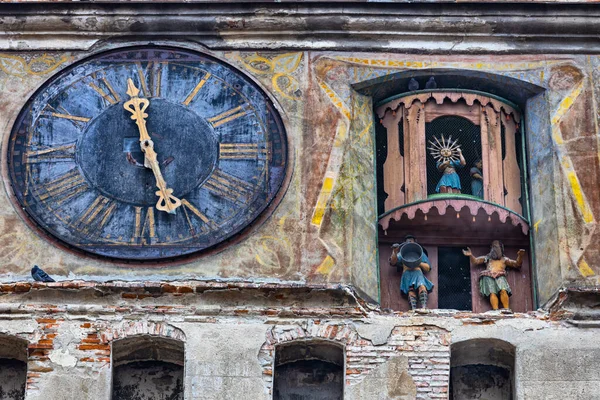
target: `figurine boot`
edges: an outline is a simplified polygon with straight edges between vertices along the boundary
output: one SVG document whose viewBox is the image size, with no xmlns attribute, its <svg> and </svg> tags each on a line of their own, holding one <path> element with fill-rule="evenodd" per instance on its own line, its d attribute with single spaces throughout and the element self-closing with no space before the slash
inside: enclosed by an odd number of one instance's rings
<svg viewBox="0 0 600 400">
<path fill-rule="evenodd" d="M 413 310 L 417 309 L 417 297 L 415 293 L 413 292 L 409 292 L 408 297 L 409 302 L 410 304 L 411 310 Z"/>
<path fill-rule="evenodd" d="M 428 294 L 427 291 L 422 291 L 420 292 L 419 293 L 419 301 L 422 309 L 428 308 L 427 307 Z"/>
</svg>

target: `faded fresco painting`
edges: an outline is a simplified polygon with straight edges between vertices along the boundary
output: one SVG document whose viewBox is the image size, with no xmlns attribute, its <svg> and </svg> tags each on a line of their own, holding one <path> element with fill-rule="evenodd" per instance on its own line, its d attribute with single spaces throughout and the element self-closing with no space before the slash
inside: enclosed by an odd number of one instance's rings
<svg viewBox="0 0 600 400">
<path fill-rule="evenodd" d="M 536 267 L 541 301 L 547 300 L 556 288 L 567 283 L 597 284 L 600 263 L 596 227 L 600 211 L 598 136 L 597 94 L 600 89 L 591 84 L 593 76 L 599 82 L 600 56 L 421 57 L 417 56 L 304 52 L 228 52 L 211 54 L 239 69 L 266 90 L 281 115 L 289 143 L 287 181 L 280 195 L 281 201 L 268 218 L 264 218 L 231 246 L 199 258 L 157 267 L 132 267 L 102 259 L 89 258 L 58 248 L 27 225 L 18 214 L 5 191 L 1 194 L 0 237 L 6 245 L 0 259 L 2 279 L 12 280 L 24 277 L 33 263 L 43 259 L 54 276 L 59 278 L 134 279 L 238 278 L 315 284 L 332 283 L 354 283 L 361 292 L 376 300 L 378 296 L 377 208 L 374 149 L 374 131 L 378 121 L 374 114 L 373 94 L 356 89 L 366 82 L 391 82 L 397 74 L 409 71 L 435 75 L 436 70 L 477 71 L 486 73 L 502 82 L 502 77 L 512 78 L 540 87 L 540 93 L 527 99 L 524 112 L 528 151 L 531 214 L 529 218 L 534 242 Z M 0 101 L 4 151 L 14 122 L 29 96 L 49 78 L 76 60 L 84 58 L 90 54 L 0 53 L 0 87 L 6 95 Z M 3 163 L 5 183 L 8 171 Z"/>
</svg>

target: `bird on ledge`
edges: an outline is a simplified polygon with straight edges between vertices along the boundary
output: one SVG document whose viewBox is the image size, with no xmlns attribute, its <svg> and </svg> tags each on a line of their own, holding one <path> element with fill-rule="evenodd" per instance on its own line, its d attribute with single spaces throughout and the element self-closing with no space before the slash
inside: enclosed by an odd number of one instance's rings
<svg viewBox="0 0 600 400">
<path fill-rule="evenodd" d="M 46 282 L 55 282 L 55 280 L 39 267 L 37 265 L 33 265 L 35 266 L 31 269 L 31 274 L 33 278 L 35 281 Z"/>
</svg>

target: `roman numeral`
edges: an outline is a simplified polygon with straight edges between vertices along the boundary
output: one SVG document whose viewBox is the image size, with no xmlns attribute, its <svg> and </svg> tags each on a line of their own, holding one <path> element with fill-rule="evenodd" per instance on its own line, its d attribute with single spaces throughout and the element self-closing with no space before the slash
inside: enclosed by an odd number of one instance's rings
<svg viewBox="0 0 600 400">
<path fill-rule="evenodd" d="M 91 119 L 91 118 L 80 116 L 76 116 L 67 111 L 64 107 L 60 107 L 56 109 L 49 105 L 45 107 L 49 110 L 45 110 L 43 114 L 44 116 L 59 118 L 69 120 L 76 128 L 80 129 L 84 127 Z"/>
<path fill-rule="evenodd" d="M 268 153 L 268 147 L 260 147 L 258 143 L 219 143 L 219 158 L 227 160 L 248 160 L 267 159 Z"/>
<path fill-rule="evenodd" d="M 131 241 L 132 243 L 141 244 L 151 244 L 155 243 L 157 239 L 156 234 L 156 230 L 154 214 L 154 207 L 135 207 L 134 231 L 134 235 Z"/>
<path fill-rule="evenodd" d="M 43 184 L 38 188 L 36 190 L 39 199 L 44 202 L 49 200 L 59 205 L 84 193 L 89 187 L 84 177 L 80 174 L 78 169 L 73 169 L 68 172 L 55 179 Z"/>
<path fill-rule="evenodd" d="M 102 77 L 98 78 L 98 75 L 95 73 L 90 76 L 97 82 L 92 81 L 87 84 L 92 88 L 107 102 L 112 105 L 116 104 L 121 100 L 118 94 L 108 81 L 106 77 Z"/>
<path fill-rule="evenodd" d="M 186 221 L 189 227 L 189 231 L 191 236 L 195 236 L 197 233 L 192 222 L 192 219 L 194 215 L 203 222 L 200 229 L 201 229 L 202 233 L 208 233 L 209 230 L 215 230 L 219 227 L 216 224 L 201 212 L 192 204 L 186 199 L 182 199 L 181 202 L 183 207 L 182 207 Z"/>
<path fill-rule="evenodd" d="M 71 144 L 53 147 L 46 147 L 36 150 L 31 150 L 24 153 L 25 163 L 57 162 L 71 161 L 75 161 L 75 143 Z"/>
<path fill-rule="evenodd" d="M 74 227 L 80 232 L 85 235 L 89 235 L 91 231 L 95 236 L 99 236 L 102 230 L 106 224 L 112 217 L 117 205 L 116 202 L 103 196 L 98 196 L 73 224 Z"/>
<path fill-rule="evenodd" d="M 188 106 L 198 93 L 200 90 L 211 76 L 211 72 L 207 72 L 200 81 L 195 87 L 189 94 L 183 102 L 182 104 Z"/>
<path fill-rule="evenodd" d="M 149 61 L 145 69 L 142 66 L 141 62 L 136 62 L 137 71 L 142 91 L 145 97 L 160 97 L 160 93 L 162 76 L 163 65 L 167 63 Z"/>
<path fill-rule="evenodd" d="M 215 128 L 236 119 L 247 115 L 245 107 L 247 106 L 244 104 L 207 119 L 208 122 Z"/>
<path fill-rule="evenodd" d="M 206 181 L 203 186 L 212 193 L 218 196 L 229 200 L 236 203 L 246 203 L 248 200 L 256 190 L 255 186 L 241 179 L 226 173 L 218 169 L 216 169 L 210 177 Z"/>
</svg>

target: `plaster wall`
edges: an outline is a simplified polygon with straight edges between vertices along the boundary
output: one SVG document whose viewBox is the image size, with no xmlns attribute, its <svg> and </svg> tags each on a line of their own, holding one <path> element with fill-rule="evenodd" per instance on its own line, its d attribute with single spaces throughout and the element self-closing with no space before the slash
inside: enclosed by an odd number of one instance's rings
<svg viewBox="0 0 600 400">
<path fill-rule="evenodd" d="M 563 322 L 550 321 L 544 314 L 503 316 L 490 314 L 414 315 L 365 315 L 361 317 L 286 318 L 259 316 L 196 316 L 193 323 L 183 308 L 166 314 L 154 306 L 139 304 L 134 314 L 120 312 L 77 315 L 61 312 L 50 314 L 36 311 L 34 323 L 28 318 L 16 316 L 2 318 L 2 332 L 29 340 L 27 399 L 109 399 L 111 390 L 110 342 L 115 338 L 146 334 L 177 338 L 185 342 L 186 363 L 184 377 L 185 399 L 271 398 L 273 368 L 274 344 L 297 340 L 330 340 L 345 347 L 345 399 L 427 399 L 446 398 L 448 394 L 450 366 L 450 345 L 454 342 L 476 338 L 501 339 L 516 346 L 515 387 L 516 398 L 531 399 L 597 399 L 600 382 L 600 369 L 594 360 L 599 356 L 595 338 L 599 334 L 598 329 L 577 329 Z"/>
<path fill-rule="evenodd" d="M 1 256 L 0 280 L 13 281 L 27 277 L 31 264 L 40 263 L 56 279 L 123 280 L 151 279 L 170 280 L 191 278 L 256 280 L 276 282 L 303 282 L 310 285 L 325 283 L 351 283 L 371 299 L 378 299 L 375 190 L 373 155 L 374 116 L 372 98 L 353 89 L 357 83 L 391 79 L 400 72 L 434 73 L 437 68 L 449 68 L 464 72 L 484 72 L 502 82 L 503 77 L 517 79 L 541 87 L 545 91 L 525 104 L 528 142 L 532 233 L 535 237 L 536 263 L 540 303 L 547 301 L 560 286 L 569 284 L 592 285 L 597 284 L 597 259 L 596 220 L 600 215 L 600 195 L 595 184 L 598 179 L 597 140 L 597 115 L 593 112 L 599 87 L 600 56 L 551 55 L 535 56 L 433 56 L 305 51 L 285 52 L 211 52 L 237 67 L 259 82 L 273 96 L 285 120 L 292 155 L 290 165 L 291 182 L 280 204 L 270 217 L 236 245 L 199 259 L 158 268 L 117 264 L 76 254 L 59 247 L 25 224 L 9 199 L 9 182 L 5 179 L 6 192 L 0 194 L 0 237 L 5 249 Z M 93 52 L 24 52 L 0 53 L 0 87 L 5 94 L 0 102 L 0 126 L 5 142 L 14 120 L 27 99 L 48 78 L 70 64 L 103 49 L 118 47 L 107 41 Z"/>
</svg>

